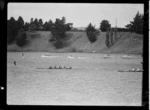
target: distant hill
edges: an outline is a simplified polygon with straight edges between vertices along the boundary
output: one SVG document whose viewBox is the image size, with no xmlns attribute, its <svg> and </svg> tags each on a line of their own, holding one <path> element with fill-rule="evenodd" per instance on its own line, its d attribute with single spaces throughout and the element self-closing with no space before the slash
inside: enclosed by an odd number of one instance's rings
<svg viewBox="0 0 150 110">
<path fill-rule="evenodd" d="M 36 35 L 37 36 L 32 36 L 32 34 L 28 35 L 28 39 L 30 43 L 25 47 L 23 48 L 19 48 L 16 44 L 8 45 L 7 47 L 7 51 L 23 51 L 38 52 L 42 51 L 43 52 L 88 52 L 107 53 L 129 53 L 138 54 L 142 54 L 143 50 L 143 35 L 138 34 L 134 33 L 124 32 L 119 32 L 117 35 L 118 40 L 114 43 L 114 45 L 109 48 L 106 47 L 105 42 L 106 33 L 104 32 L 100 32 L 102 33 L 98 36 L 98 40 L 94 43 L 91 44 L 89 41 L 85 32 L 67 32 L 68 35 L 69 33 L 70 38 L 68 41 L 68 45 L 65 47 L 61 49 L 55 49 L 55 47 L 49 41 L 49 40 L 51 37 L 52 36 L 50 32 L 44 31 L 39 31 L 35 33 Z"/>
</svg>

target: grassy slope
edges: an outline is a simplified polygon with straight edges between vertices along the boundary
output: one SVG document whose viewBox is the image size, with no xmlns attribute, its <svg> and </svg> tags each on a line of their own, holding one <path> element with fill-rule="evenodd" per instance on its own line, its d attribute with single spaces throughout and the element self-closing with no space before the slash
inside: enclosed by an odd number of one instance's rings
<svg viewBox="0 0 150 110">
<path fill-rule="evenodd" d="M 118 36 L 118 41 L 111 47 L 108 49 L 105 44 L 105 32 L 103 32 L 98 36 L 98 40 L 94 43 L 91 44 L 87 38 L 86 33 L 84 32 L 68 32 L 71 36 L 68 42 L 69 42 L 68 46 L 64 48 L 60 49 L 55 49 L 52 44 L 48 41 L 51 36 L 50 32 L 44 32 L 40 31 L 42 32 L 36 32 L 39 34 L 38 37 L 37 37 L 33 39 L 29 38 L 30 44 L 22 49 L 22 48 L 17 47 L 15 44 L 11 45 L 10 44 L 7 48 L 8 51 L 43 51 L 60 52 L 70 52 L 74 51 L 81 52 L 91 52 L 93 51 L 107 53 L 142 53 L 143 43 L 143 36 L 138 34 L 125 32 L 118 33 L 117 38 Z"/>
</svg>

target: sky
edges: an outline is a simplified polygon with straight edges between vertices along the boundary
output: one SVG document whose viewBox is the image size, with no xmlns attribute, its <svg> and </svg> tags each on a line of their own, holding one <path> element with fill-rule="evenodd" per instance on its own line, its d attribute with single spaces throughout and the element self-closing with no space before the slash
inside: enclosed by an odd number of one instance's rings
<svg viewBox="0 0 150 110">
<path fill-rule="evenodd" d="M 48 21 L 51 19 L 54 23 L 56 18 L 62 18 L 64 15 L 66 18 L 66 22 L 69 23 L 73 23 L 73 27 L 87 27 L 88 24 L 91 23 L 97 28 L 99 28 L 101 21 L 105 19 L 106 20 L 108 20 L 112 27 L 115 27 L 117 24 L 117 27 L 124 27 L 132 21 L 138 11 L 142 14 L 144 13 L 144 5 L 142 4 L 119 4 L 93 3 L 8 3 L 8 5 L 7 19 L 10 19 L 10 17 L 14 17 L 17 20 L 19 16 L 22 16 L 25 22 L 30 22 L 30 19 L 33 18 L 41 19 L 44 21 L 42 22 Z"/>
</svg>

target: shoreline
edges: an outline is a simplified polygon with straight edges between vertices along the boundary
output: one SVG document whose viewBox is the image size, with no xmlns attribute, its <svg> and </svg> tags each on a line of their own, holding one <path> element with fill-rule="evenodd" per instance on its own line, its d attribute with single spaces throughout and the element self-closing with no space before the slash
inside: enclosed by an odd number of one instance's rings
<svg viewBox="0 0 150 110">
<path fill-rule="evenodd" d="M 67 54 L 72 53 L 77 53 L 81 54 L 79 53 L 83 54 L 81 53 L 86 54 L 107 54 L 105 55 L 110 54 L 120 54 L 129 55 L 127 54 L 132 55 L 141 55 L 144 53 L 127 53 L 121 52 L 123 53 L 119 52 L 94 52 L 96 53 L 90 52 L 61 52 L 47 51 L 7 51 L 7 53 L 10 52 L 10 53 L 13 52 L 19 52 L 20 53 L 25 52 L 23 53 L 28 52 L 26 53 L 30 52 L 28 53 L 32 52 L 30 53 L 34 52 L 37 53 L 35 52 L 39 53 L 37 52 L 45 53 L 43 52 L 48 53 L 69 53 Z"/>
</svg>

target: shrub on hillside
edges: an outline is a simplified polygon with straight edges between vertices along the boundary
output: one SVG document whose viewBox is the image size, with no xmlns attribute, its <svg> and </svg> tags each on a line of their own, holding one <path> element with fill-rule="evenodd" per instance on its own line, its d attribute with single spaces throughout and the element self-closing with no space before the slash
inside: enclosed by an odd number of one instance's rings
<svg viewBox="0 0 150 110">
<path fill-rule="evenodd" d="M 56 41 L 53 43 L 56 48 L 63 48 L 65 44 L 66 39 L 67 41 L 68 35 L 67 37 L 66 31 L 68 31 L 72 28 L 69 26 L 73 24 L 71 23 L 66 23 L 68 24 L 65 23 L 66 21 L 65 17 L 62 17 L 62 19 L 56 19 L 55 23 L 53 23 L 53 27 L 51 28 L 51 32 L 53 36 L 52 37 L 49 41 L 51 42 Z"/>
<path fill-rule="evenodd" d="M 108 30 L 106 34 L 106 38 L 105 42 L 107 47 L 110 48 L 110 39 L 109 32 Z"/>
<path fill-rule="evenodd" d="M 59 49 L 64 47 L 64 42 L 62 40 L 58 40 L 54 42 L 53 41 L 53 45 L 54 45 L 56 49 Z"/>
<path fill-rule="evenodd" d="M 91 43 L 94 43 L 97 39 L 96 34 L 95 36 L 94 32 L 90 31 L 89 33 L 88 31 L 88 38 Z"/>
<path fill-rule="evenodd" d="M 98 31 L 96 30 L 94 26 L 93 27 L 91 23 L 87 26 L 86 31 L 86 33 L 90 42 L 93 43 L 97 40 L 97 36 L 99 35 Z"/>
<path fill-rule="evenodd" d="M 20 47 L 22 47 L 26 45 L 27 43 L 27 35 L 25 31 L 21 28 L 18 33 L 16 40 L 16 44 Z"/>
<path fill-rule="evenodd" d="M 49 41 L 50 42 L 54 42 L 56 40 L 54 38 L 50 38 Z"/>
<path fill-rule="evenodd" d="M 72 47 L 71 50 L 71 52 L 77 52 L 77 49 L 74 47 Z"/>
</svg>

